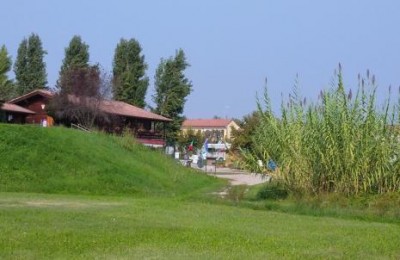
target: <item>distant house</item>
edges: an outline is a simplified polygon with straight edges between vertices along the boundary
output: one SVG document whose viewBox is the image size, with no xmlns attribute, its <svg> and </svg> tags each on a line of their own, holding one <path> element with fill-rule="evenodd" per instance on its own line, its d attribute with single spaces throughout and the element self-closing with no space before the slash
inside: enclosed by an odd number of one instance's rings
<svg viewBox="0 0 400 260">
<path fill-rule="evenodd" d="M 35 114 L 35 112 L 20 106 L 10 103 L 6 103 L 1 104 L 0 111 L 0 122 L 13 123 L 23 124 L 26 122 L 26 118 Z"/>
<path fill-rule="evenodd" d="M 120 101 L 104 100 L 99 103 L 99 110 L 114 117 L 118 118 L 113 125 L 108 125 L 109 131 L 112 132 L 120 131 L 124 128 L 129 128 L 134 132 L 138 141 L 145 145 L 155 147 L 165 147 L 165 135 L 164 131 L 165 127 L 165 123 L 171 122 L 172 120 L 163 116 L 151 112 L 135 106 Z M 156 128 L 156 123 L 160 123 L 163 125 L 162 130 Z M 115 129 L 110 129 L 111 126 Z"/>
<path fill-rule="evenodd" d="M 46 110 L 51 98 L 55 95 L 51 92 L 46 90 L 38 89 L 31 92 L 8 101 L 8 103 L 14 104 L 22 107 L 34 112 L 26 117 L 26 124 L 41 124 L 45 120 L 51 123 L 52 119 L 48 115 Z"/>
<path fill-rule="evenodd" d="M 213 139 L 217 139 L 213 141 L 216 142 L 222 140 L 226 141 L 232 139 L 232 128 L 236 129 L 240 128 L 235 121 L 226 119 L 188 119 L 183 122 L 181 129 L 183 131 L 187 131 L 190 129 L 194 130 L 195 132 L 199 131 L 203 133 L 207 137 Z"/>
<path fill-rule="evenodd" d="M 227 160 L 227 150 L 229 150 L 231 145 L 229 142 L 232 137 L 232 129 L 239 129 L 239 127 L 235 121 L 226 119 L 188 119 L 183 122 L 181 127 L 181 131 L 185 132 L 191 130 L 193 130 L 195 133 L 199 131 L 207 138 L 207 150 L 205 155 L 208 160 Z"/>
<path fill-rule="evenodd" d="M 171 119 L 162 116 L 145 110 L 141 108 L 120 101 L 106 100 L 100 100 L 98 106 L 98 108 L 101 112 L 112 116 L 114 120 L 107 122 L 102 122 L 98 127 L 108 132 L 121 133 L 124 128 L 128 128 L 133 131 L 138 141 L 145 145 L 155 147 L 161 147 L 165 146 L 165 133 L 157 129 L 154 124 L 159 123 L 164 124 L 171 121 Z M 55 95 L 53 92 L 38 89 L 24 95 L 11 100 L 8 103 L 16 105 L 21 107 L 33 113 L 26 116 L 26 123 L 33 124 L 39 124 L 43 122 L 43 120 L 52 121 L 52 119 L 48 114 L 47 110 L 48 106 Z M 80 99 L 70 95 L 69 99 L 71 103 L 78 103 Z"/>
</svg>

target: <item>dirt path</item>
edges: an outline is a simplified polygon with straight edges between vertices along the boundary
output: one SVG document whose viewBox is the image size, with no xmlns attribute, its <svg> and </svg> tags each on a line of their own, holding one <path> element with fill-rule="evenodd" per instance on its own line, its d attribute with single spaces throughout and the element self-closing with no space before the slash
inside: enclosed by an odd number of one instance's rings
<svg viewBox="0 0 400 260">
<path fill-rule="evenodd" d="M 217 174 L 211 174 L 219 178 L 222 178 L 230 180 L 231 185 L 254 185 L 262 183 L 269 181 L 269 176 L 262 175 L 258 174 L 246 174 L 242 173 L 232 174 Z"/>
<path fill-rule="evenodd" d="M 209 165 L 208 169 L 199 169 L 207 172 L 207 174 L 221 178 L 230 180 L 231 185 L 254 185 L 262 183 L 269 181 L 270 177 L 270 176 L 252 173 L 228 168 L 218 168 L 210 167 Z"/>
</svg>

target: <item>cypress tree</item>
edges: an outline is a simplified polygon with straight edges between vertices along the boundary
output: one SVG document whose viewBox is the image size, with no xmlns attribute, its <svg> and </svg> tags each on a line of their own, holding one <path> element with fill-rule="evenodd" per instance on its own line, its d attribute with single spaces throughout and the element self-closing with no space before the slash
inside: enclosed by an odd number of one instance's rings
<svg viewBox="0 0 400 260">
<path fill-rule="evenodd" d="M 14 90 L 12 81 L 8 79 L 7 73 L 11 70 L 12 63 L 11 58 L 8 54 L 8 52 L 5 46 L 3 45 L 0 50 L 0 105 L 1 107 L 1 102 L 9 99 L 13 97 L 14 95 Z"/>
<path fill-rule="evenodd" d="M 74 35 L 69 44 L 65 49 L 65 55 L 59 74 L 59 78 L 57 82 L 57 87 L 63 92 L 68 93 L 72 93 L 79 96 L 82 95 L 89 96 L 93 96 L 97 90 L 95 92 L 87 80 L 94 77 L 98 79 L 100 75 L 98 66 L 89 66 L 89 45 L 82 41 L 81 37 L 77 35 Z M 94 76 L 95 73 L 98 76 Z"/>
<path fill-rule="evenodd" d="M 19 95 L 24 94 L 38 88 L 46 88 L 47 80 L 46 65 L 43 59 L 47 52 L 43 50 L 42 43 L 40 37 L 36 34 L 31 34 L 27 40 L 23 39 L 19 46 L 18 51 L 17 58 L 14 67 L 14 71 L 16 76 L 17 86 L 17 91 Z"/>
<path fill-rule="evenodd" d="M 143 107 L 146 105 L 145 98 L 149 82 L 148 76 L 146 78 L 145 72 L 147 68 L 147 65 L 144 60 L 144 55 L 141 55 L 142 48 L 137 40 L 133 39 L 127 40 L 121 39 L 115 50 L 113 65 L 113 89 L 114 99 L 128 103 L 139 107 Z"/>
<path fill-rule="evenodd" d="M 17 87 L 17 90 L 18 94 L 22 94 L 26 92 L 27 84 L 28 80 L 27 73 L 28 69 L 27 52 L 28 46 L 28 42 L 26 38 L 24 38 L 18 47 L 17 56 L 14 66 L 14 70 Z"/>
<path fill-rule="evenodd" d="M 173 121 L 166 126 L 166 136 L 168 144 L 172 144 L 176 142 L 181 125 L 184 119 L 183 114 L 184 106 L 186 102 L 186 97 L 192 92 L 192 84 L 186 77 L 184 73 L 185 70 L 189 65 L 186 60 L 185 54 L 182 49 L 181 49 L 176 52 L 175 57 L 164 60 L 161 61 L 156 71 L 155 80 L 155 95 L 153 95 L 153 100 L 156 105 L 155 112 L 161 115 L 172 119 Z"/>
<path fill-rule="evenodd" d="M 71 40 L 68 47 L 65 50 L 65 55 L 60 71 L 60 77 L 67 70 L 71 68 L 88 68 L 89 66 L 89 47 L 86 43 L 82 41 L 81 37 L 77 35 L 75 35 Z"/>
</svg>

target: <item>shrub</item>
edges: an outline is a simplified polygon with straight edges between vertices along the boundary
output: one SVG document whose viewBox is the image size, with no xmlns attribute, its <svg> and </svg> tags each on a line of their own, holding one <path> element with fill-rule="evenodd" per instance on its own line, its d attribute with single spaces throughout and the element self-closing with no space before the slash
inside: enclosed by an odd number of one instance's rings
<svg viewBox="0 0 400 260">
<path fill-rule="evenodd" d="M 259 200 L 264 200 L 268 199 L 271 200 L 286 199 L 288 196 L 288 191 L 285 189 L 283 184 L 278 182 L 270 182 L 259 188 L 261 189 L 257 192 L 256 197 Z"/>
</svg>

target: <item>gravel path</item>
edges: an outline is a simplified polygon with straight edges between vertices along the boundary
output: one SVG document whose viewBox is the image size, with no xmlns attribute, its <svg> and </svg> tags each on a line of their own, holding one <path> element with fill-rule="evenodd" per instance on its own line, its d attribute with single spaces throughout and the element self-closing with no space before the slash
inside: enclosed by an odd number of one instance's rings
<svg viewBox="0 0 400 260">
<path fill-rule="evenodd" d="M 254 185 L 266 182 L 270 180 L 270 176 L 247 172 L 235 169 L 225 168 L 215 168 L 211 166 L 208 166 L 208 168 L 198 169 L 207 172 L 209 175 L 230 180 L 231 185 Z"/>
<path fill-rule="evenodd" d="M 229 179 L 232 186 L 233 185 L 254 185 L 262 183 L 269 181 L 269 176 L 267 176 L 259 174 L 245 174 L 241 173 L 237 174 L 220 174 L 216 173 L 218 174 L 211 174 L 219 178 Z"/>
</svg>

